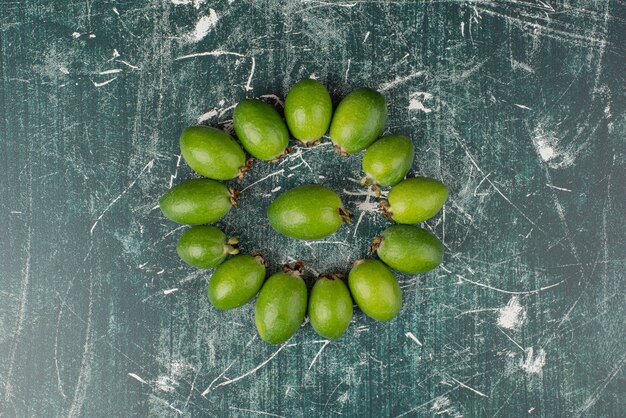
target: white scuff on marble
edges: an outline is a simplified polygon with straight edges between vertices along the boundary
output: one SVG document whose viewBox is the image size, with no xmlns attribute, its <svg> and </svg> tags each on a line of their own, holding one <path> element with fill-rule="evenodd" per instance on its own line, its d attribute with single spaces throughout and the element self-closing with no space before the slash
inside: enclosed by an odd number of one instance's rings
<svg viewBox="0 0 626 418">
<path fill-rule="evenodd" d="M 542 348 L 538 349 L 536 355 L 532 346 L 524 350 L 525 355 L 523 359 L 519 363 L 520 368 L 524 370 L 527 374 L 541 374 L 546 363 L 546 351 Z"/>
<path fill-rule="evenodd" d="M 547 129 L 543 124 L 539 124 L 531 133 L 531 138 L 538 154 L 542 161 L 546 163 L 553 169 L 558 169 L 570 166 L 574 163 L 577 155 L 576 149 L 570 149 L 561 145 L 561 141 L 554 131 Z"/>
<path fill-rule="evenodd" d="M 201 5 L 202 5 L 207 1 L 205 0 L 171 0 L 172 5 L 193 5 L 194 8 L 199 9 Z"/>
<path fill-rule="evenodd" d="M 168 376 L 164 375 L 161 375 L 154 381 L 156 388 L 164 392 L 175 392 L 178 385 L 178 382 Z"/>
<path fill-rule="evenodd" d="M 426 92 L 415 92 L 410 95 L 408 109 L 410 110 L 423 112 L 427 114 L 432 112 L 432 109 L 425 106 L 424 102 L 431 100 L 434 96 L 430 93 Z"/>
<path fill-rule="evenodd" d="M 210 8 L 208 16 L 203 16 L 197 21 L 194 29 L 187 36 L 188 41 L 193 43 L 198 42 L 204 39 L 215 26 L 217 25 L 219 18 L 217 14 L 214 9 Z"/>
<path fill-rule="evenodd" d="M 497 321 L 497 325 L 502 328 L 511 329 L 517 328 L 523 324 L 526 318 L 526 311 L 524 307 L 520 304 L 518 296 L 513 296 L 505 306 L 499 309 L 499 313 Z"/>
</svg>

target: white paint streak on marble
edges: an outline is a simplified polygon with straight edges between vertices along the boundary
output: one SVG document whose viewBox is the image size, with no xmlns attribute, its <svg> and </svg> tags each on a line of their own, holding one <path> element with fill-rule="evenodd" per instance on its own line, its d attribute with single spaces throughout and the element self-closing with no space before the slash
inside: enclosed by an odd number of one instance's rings
<svg viewBox="0 0 626 418">
<path fill-rule="evenodd" d="M 498 317 L 497 322 L 497 326 L 508 329 L 513 329 L 517 328 L 523 324 L 526 318 L 526 311 L 524 307 L 519 303 L 519 297 L 514 295 L 504 307 L 500 308 Z"/>
<path fill-rule="evenodd" d="M 533 347 L 528 347 L 530 348 L 525 349 L 525 354 L 524 358 L 520 362 L 520 366 L 526 373 L 531 374 L 541 374 L 546 363 L 546 351 L 542 348 L 540 348 L 535 355 Z"/>
</svg>

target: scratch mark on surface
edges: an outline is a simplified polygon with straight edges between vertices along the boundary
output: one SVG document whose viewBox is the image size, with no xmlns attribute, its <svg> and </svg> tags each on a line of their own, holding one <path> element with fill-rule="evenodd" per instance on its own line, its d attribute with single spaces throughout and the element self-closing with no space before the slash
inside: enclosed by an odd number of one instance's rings
<svg viewBox="0 0 626 418">
<path fill-rule="evenodd" d="M 348 59 L 347 64 L 347 68 L 346 70 L 344 80 L 346 84 L 348 81 L 348 76 L 350 68 L 351 60 L 352 59 Z"/>
<path fill-rule="evenodd" d="M 91 378 L 91 365 L 93 346 L 93 341 L 91 333 L 93 306 L 93 279 L 91 279 L 89 289 L 89 300 L 86 324 L 85 339 L 78 377 L 74 393 L 74 397 L 70 408 L 68 414 L 69 417 L 75 417 L 80 416 L 82 407 L 86 396 L 86 390 Z"/>
<path fill-rule="evenodd" d="M 489 398 L 489 396 L 473 388 L 458 380 L 451 376 L 448 377 L 455 382 L 460 386 L 469 390 L 479 395 L 480 396 L 487 398 Z"/>
<path fill-rule="evenodd" d="M 362 43 L 365 43 L 368 39 L 370 35 L 370 31 L 366 32 L 363 40 Z"/>
<path fill-rule="evenodd" d="M 245 57 L 245 55 L 235 52 L 222 50 L 218 50 L 196 53 L 180 56 L 174 59 L 174 61 L 182 60 L 191 58 L 209 56 L 222 56 L 227 55 L 241 57 Z"/>
<path fill-rule="evenodd" d="M 169 289 L 163 290 L 163 294 L 165 295 L 169 295 L 169 294 L 177 292 L 180 289 L 178 288 L 173 288 Z"/>
<path fill-rule="evenodd" d="M 99 72 L 98 74 L 101 75 L 107 75 L 112 74 L 119 73 L 123 71 L 122 69 L 115 68 L 113 69 L 107 70 Z"/>
<path fill-rule="evenodd" d="M 134 373 L 128 373 L 127 375 L 132 378 L 140 382 L 140 383 L 148 385 L 148 382 L 141 378 L 141 377 Z"/>
<path fill-rule="evenodd" d="M 151 398 L 165 405 L 169 408 L 176 412 L 180 415 L 184 414 L 183 413 L 182 411 L 174 407 L 174 406 L 163 399 L 153 394 L 149 394 L 150 398 Z"/>
<path fill-rule="evenodd" d="M 97 88 L 104 86 L 116 80 L 119 77 L 115 77 L 113 78 L 100 83 L 92 81 L 93 85 Z"/>
<path fill-rule="evenodd" d="M 384 83 L 380 85 L 378 89 L 381 93 L 392 89 L 406 82 L 415 79 L 427 73 L 424 71 L 419 71 L 414 73 L 403 76 L 398 76 L 394 79 L 390 81 Z"/>
<path fill-rule="evenodd" d="M 260 364 L 255 367 L 242 375 L 232 379 L 228 379 L 216 385 L 213 389 L 214 390 L 220 387 L 232 384 L 254 373 L 265 366 L 267 364 L 287 346 L 284 342 L 277 351 L 273 353 L 265 360 Z M 211 390 L 209 386 L 202 395 L 203 396 Z"/>
<path fill-rule="evenodd" d="M 602 393 L 611 382 L 617 375 L 620 371 L 626 364 L 626 354 L 625 352 L 621 359 L 616 363 L 614 368 L 610 372 L 604 380 L 585 401 L 579 410 L 579 413 L 582 414 L 586 412 L 590 408 L 597 403 L 600 398 Z"/>
<path fill-rule="evenodd" d="M 325 340 L 321 341 L 323 345 L 322 346 L 314 357 L 312 361 L 309 366 L 308 370 L 310 371 L 311 369 L 318 359 L 322 352 L 330 342 L 330 340 Z"/>
<path fill-rule="evenodd" d="M 252 61 L 251 69 L 245 88 L 246 91 L 250 91 L 254 89 L 251 86 L 252 79 L 255 71 L 256 64 L 255 57 L 251 57 Z"/>
<path fill-rule="evenodd" d="M 253 413 L 256 414 L 268 416 L 280 418 L 286 418 L 286 417 L 279 415 L 267 412 L 256 410 L 247 409 L 230 406 L 229 409 L 234 410 L 240 411 Z"/>
<path fill-rule="evenodd" d="M 515 103 L 514 106 L 515 106 L 522 109 L 528 110 L 532 110 L 533 109 L 529 107 L 524 105 Z"/>
<path fill-rule="evenodd" d="M 98 223 L 117 201 L 118 201 L 134 186 L 137 181 L 143 174 L 147 170 L 149 171 L 153 167 L 154 159 L 152 159 L 144 166 L 136 178 L 123 190 L 121 194 L 111 201 L 109 204 L 99 216 L 93 224 L 90 230 L 90 235 L 93 235 L 94 230 Z"/>
<path fill-rule="evenodd" d="M 559 187 L 553 185 L 548 183 L 546 183 L 546 186 L 554 189 L 568 192 L 572 192 L 572 190 L 570 189 Z"/>
<path fill-rule="evenodd" d="M 178 171 L 180 164 L 182 156 L 182 154 L 181 154 L 177 156 L 177 160 L 175 169 L 174 174 L 170 175 L 169 188 L 172 188 L 173 184 L 173 182 L 177 177 Z"/>
<path fill-rule="evenodd" d="M 241 190 L 240 193 L 242 193 L 246 190 L 261 182 L 266 180 L 274 176 L 281 174 L 283 174 L 285 170 L 283 169 L 278 170 L 278 171 L 271 173 L 264 177 L 252 183 Z"/>
<path fill-rule="evenodd" d="M 406 331 L 405 336 L 409 338 L 419 345 L 419 346 L 423 346 L 423 345 L 415 335 L 411 332 L 407 332 Z"/>
<path fill-rule="evenodd" d="M 495 287 L 478 282 L 473 281 L 462 276 L 457 274 L 457 276 L 460 280 L 468 282 L 478 286 L 493 290 L 501 293 L 515 295 L 526 295 L 535 294 L 549 289 L 557 286 L 565 282 L 565 279 L 559 282 L 533 290 L 529 291 L 512 291 L 500 289 Z"/>
<path fill-rule="evenodd" d="M 187 35 L 188 42 L 198 42 L 205 38 L 212 29 L 216 26 L 219 19 L 217 14 L 213 8 L 209 8 L 209 15 L 201 17 L 196 24 L 193 31 Z"/>
<path fill-rule="evenodd" d="M 396 416 L 395 418 L 400 418 L 402 417 L 410 414 L 444 397 L 448 394 L 458 389 L 461 386 L 456 386 L 440 395 L 409 410 L 401 414 Z"/>
</svg>

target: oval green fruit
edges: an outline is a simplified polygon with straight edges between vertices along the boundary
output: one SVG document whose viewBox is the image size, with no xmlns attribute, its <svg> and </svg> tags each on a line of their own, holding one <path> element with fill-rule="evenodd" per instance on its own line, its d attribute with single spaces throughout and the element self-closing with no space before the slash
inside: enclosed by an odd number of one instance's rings
<svg viewBox="0 0 626 418">
<path fill-rule="evenodd" d="M 375 320 L 384 321 L 390 320 L 396 316 L 400 310 L 402 305 L 402 292 L 393 272 L 379 260 L 357 260 L 349 274 L 348 280 L 351 293 L 360 309 L 367 315 Z"/>
<path fill-rule="evenodd" d="M 307 79 L 299 82 L 292 87 L 285 100 L 285 117 L 289 130 L 294 137 L 304 143 L 313 142 L 317 141 L 327 132 L 332 116 L 332 103 L 331 98 L 325 86 L 315 80 Z"/>
<path fill-rule="evenodd" d="M 179 141 L 182 155 L 189 166 L 199 174 L 205 177 L 218 180 L 227 180 L 236 177 L 245 167 L 245 155 L 239 144 L 229 135 L 221 130 L 211 127 L 199 125 L 186 128 L 181 135 Z"/>
<path fill-rule="evenodd" d="M 372 144 L 366 151 L 363 156 L 362 163 L 362 168 L 366 175 L 365 183 L 372 183 L 384 186 L 393 186 L 402 180 L 407 174 L 412 166 L 414 158 L 414 147 L 412 141 L 407 137 L 400 135 L 389 135 L 381 138 Z"/>
<path fill-rule="evenodd" d="M 383 203 L 383 205 L 393 220 L 402 224 L 415 224 L 431 218 L 443 207 L 448 195 L 448 188 L 440 182 L 430 178 L 411 178 L 403 181 L 393 187 L 388 194 L 387 204 Z"/>
<path fill-rule="evenodd" d="M 353 302 L 347 287 L 341 279 L 336 277 L 327 277 L 321 276 L 314 284 L 309 298 L 308 315 L 311 324 L 314 329 L 320 336 L 331 339 L 336 339 L 341 337 L 347 329 L 351 321 L 353 310 Z"/>
<path fill-rule="evenodd" d="M 223 309 L 232 309 L 243 305 L 253 298 L 258 292 L 263 284 L 265 278 L 266 272 L 264 260 L 261 256 L 257 256 L 242 254 L 233 257 L 227 260 L 217 267 L 212 276 L 209 282 L 208 289 L 208 299 L 216 308 Z"/>
<path fill-rule="evenodd" d="M 197 225 L 210 223 L 216 221 L 225 215 L 230 209 L 232 205 L 233 197 L 225 185 L 217 181 L 209 179 L 192 179 L 183 182 L 173 187 L 162 196 L 159 205 L 162 212 L 166 217 L 173 221 L 183 224 Z"/>
<path fill-rule="evenodd" d="M 373 89 L 367 88 L 359 88 L 347 95 L 339 104 L 335 111 L 330 128 L 330 136 L 333 143 L 344 153 L 353 154 L 366 148 L 382 133 L 387 117 L 387 108 L 384 96 Z"/>
<path fill-rule="evenodd" d="M 246 99 L 239 102 L 235 109 L 233 119 L 233 126 L 240 141 L 246 150 L 253 156 L 262 160 L 271 160 L 277 158 L 286 150 L 289 139 L 289 134 L 286 126 L 278 112 L 270 105 L 262 101 L 254 99 Z"/>
<path fill-rule="evenodd" d="M 307 289 L 303 280 L 299 277 L 284 273 L 276 273 L 269 277 L 263 286 L 258 296 L 255 308 L 255 323 L 260 336 L 265 341 L 272 344 L 278 344 L 286 341 L 297 332 L 304 319 L 307 307 Z"/>
<path fill-rule="evenodd" d="M 294 188 L 282 194 L 271 203 L 268 208 L 268 217 L 271 225 L 277 232 L 290 237 L 305 240 L 319 239 L 334 233 L 349 217 L 349 213 L 343 207 L 340 197 L 333 191 L 320 185 L 312 184 Z"/>
<path fill-rule="evenodd" d="M 226 258 L 228 254 L 237 252 L 232 246 L 227 243 L 227 239 L 224 233 L 216 227 L 210 226 L 194 226 L 182 234 L 177 244 L 176 250 L 179 256 L 183 261 L 192 266 L 203 269 L 209 269 L 217 266 Z"/>
<path fill-rule="evenodd" d="M 439 265 L 443 259 L 444 248 L 440 241 L 434 235 L 422 228 L 411 225 L 394 225 L 385 230 L 380 237 L 374 238 L 374 246 L 378 246 L 377 250 L 379 258 L 390 267 L 397 271 L 405 273 L 413 274 L 425 272 L 433 269 Z"/>
</svg>

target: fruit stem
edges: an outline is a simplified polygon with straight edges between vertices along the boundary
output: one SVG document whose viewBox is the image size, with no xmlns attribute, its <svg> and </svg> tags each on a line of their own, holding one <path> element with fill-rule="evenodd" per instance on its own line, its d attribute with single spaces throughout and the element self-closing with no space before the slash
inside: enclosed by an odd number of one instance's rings
<svg viewBox="0 0 626 418">
<path fill-rule="evenodd" d="M 346 209 L 342 207 L 341 207 L 337 209 L 340 216 L 342 219 L 343 223 L 347 224 L 351 223 L 352 217 L 353 219 L 353 214 L 349 211 Z"/>
<path fill-rule="evenodd" d="M 237 207 L 237 201 L 239 196 L 241 192 L 231 187 L 228 188 L 229 194 L 229 200 L 233 207 Z"/>
<path fill-rule="evenodd" d="M 289 274 L 296 277 L 301 277 L 304 273 L 304 264 L 302 261 L 298 261 L 293 264 L 293 268 L 289 263 L 284 264 L 283 267 L 283 272 L 287 274 Z"/>
<path fill-rule="evenodd" d="M 334 280 L 341 280 L 344 276 L 343 274 L 339 273 L 325 273 L 327 274 L 322 274 L 318 276 L 318 279 L 325 278 L 325 279 Z"/>
<path fill-rule="evenodd" d="M 365 261 L 365 259 L 358 259 L 354 261 L 352 267 L 354 268 L 364 263 Z"/>
<path fill-rule="evenodd" d="M 391 214 L 390 204 L 389 204 L 388 200 L 385 199 L 381 199 L 379 203 L 380 205 L 384 216 L 390 220 L 393 220 Z"/>
<path fill-rule="evenodd" d="M 316 146 L 321 144 L 322 143 L 322 139 L 320 137 L 319 139 L 312 141 L 306 141 L 296 140 L 297 144 L 298 145 L 302 147 L 308 148 Z"/>
<path fill-rule="evenodd" d="M 291 152 L 291 148 L 289 147 L 287 147 L 281 154 L 274 158 L 270 160 L 269 159 L 269 163 L 275 163 L 287 155 Z"/>
<path fill-rule="evenodd" d="M 349 154 L 345 149 L 340 146 L 336 144 L 334 144 L 333 147 L 337 153 L 341 156 L 347 157 Z"/>
<path fill-rule="evenodd" d="M 371 187 L 377 197 L 379 197 L 381 195 L 381 191 L 377 183 L 373 182 L 375 183 L 372 183 Z"/>
<path fill-rule="evenodd" d="M 231 255 L 235 255 L 239 253 L 238 244 L 239 242 L 237 237 L 232 237 L 230 238 L 229 238 L 226 245 L 224 245 L 224 252 Z"/>
<path fill-rule="evenodd" d="M 373 181 L 370 176 L 365 176 L 360 180 L 360 184 L 365 187 L 370 187 L 368 186 L 372 185 Z"/>
<path fill-rule="evenodd" d="M 383 237 L 381 236 L 375 236 L 372 241 L 372 243 L 370 246 L 370 253 L 374 253 L 378 250 L 381 245 L 383 241 Z"/>
<path fill-rule="evenodd" d="M 259 252 L 256 252 L 250 255 L 255 258 L 259 263 L 266 267 L 267 267 L 267 262 Z"/>
<path fill-rule="evenodd" d="M 249 158 L 246 162 L 244 166 L 240 167 L 237 177 L 237 183 L 241 183 L 245 175 L 251 168 L 253 164 L 253 158 Z"/>
</svg>

